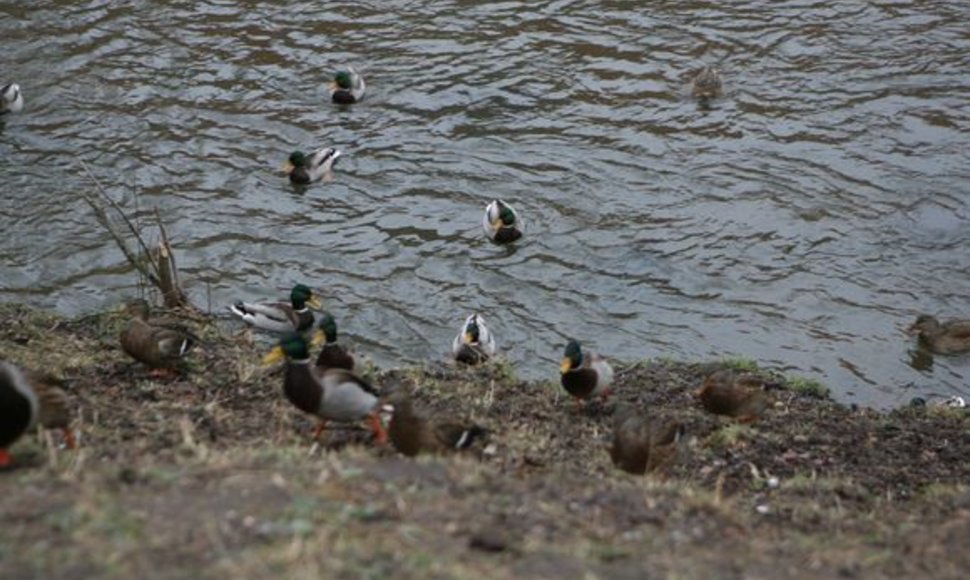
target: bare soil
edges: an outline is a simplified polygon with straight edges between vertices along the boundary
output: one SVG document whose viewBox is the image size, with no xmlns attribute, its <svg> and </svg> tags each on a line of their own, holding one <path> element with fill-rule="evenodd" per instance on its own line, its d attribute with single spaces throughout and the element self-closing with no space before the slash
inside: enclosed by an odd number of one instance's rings
<svg viewBox="0 0 970 580">
<path fill-rule="evenodd" d="M 590 578 L 967 577 L 970 572 L 970 489 L 968 416 L 963 410 L 927 407 L 884 412 L 851 408 L 800 391 L 784 377 L 764 375 L 781 383 L 773 406 L 761 421 L 748 426 L 704 413 L 691 394 L 706 374 L 726 363 L 694 364 L 654 361 L 617 365 L 615 398 L 575 413 L 553 367 L 548 382 L 519 382 L 509 365 L 498 362 L 479 369 L 458 369 L 445 364 L 385 371 L 365 366 L 365 373 L 383 388 L 412 388 L 418 406 L 433 415 L 467 418 L 489 429 L 490 438 L 463 454 L 410 460 L 374 443 L 363 427 L 335 428 L 311 442 L 314 423 L 283 400 L 280 371 L 259 366 L 266 345 L 227 321 L 190 320 L 205 341 L 177 380 L 156 381 L 121 352 L 117 338 L 122 320 L 111 311 L 71 321 L 8 303 L 0 306 L 0 357 L 57 375 L 76 406 L 80 445 L 76 451 L 64 450 L 59 433 L 38 431 L 14 445 L 15 467 L 0 473 L 0 564 L 3 578 L 223 577 Z M 688 435 L 679 462 L 662 474 L 635 477 L 613 469 L 606 451 L 616 400 L 634 402 L 651 413 L 680 418 Z"/>
</svg>

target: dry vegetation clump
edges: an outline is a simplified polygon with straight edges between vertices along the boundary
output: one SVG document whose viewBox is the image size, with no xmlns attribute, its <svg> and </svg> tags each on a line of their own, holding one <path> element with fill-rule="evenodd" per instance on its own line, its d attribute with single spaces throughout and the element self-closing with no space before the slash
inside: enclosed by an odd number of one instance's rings
<svg viewBox="0 0 970 580">
<path fill-rule="evenodd" d="M 549 381 L 519 382 L 510 366 L 500 361 L 477 369 L 458 369 L 445 364 L 365 373 L 384 389 L 411 389 L 416 406 L 432 415 L 468 418 L 490 430 L 490 437 L 463 454 L 410 460 L 373 443 L 364 428 L 334 427 L 312 443 L 313 422 L 282 399 L 280 371 L 259 366 L 268 344 L 229 323 L 197 316 L 186 321 L 204 341 L 177 380 L 158 381 L 122 353 L 116 339 L 123 320 L 114 311 L 70 321 L 16 305 L 0 305 L 0 352 L 4 358 L 58 375 L 75 405 L 81 446 L 75 453 L 60 448 L 58 433 L 37 433 L 13 446 L 17 467 L 0 474 L 0 560 L 8 577 L 269 577 L 709 577 L 960 576 L 970 564 L 962 543 L 970 529 L 970 464 L 962 458 L 970 444 L 966 413 L 912 408 L 889 413 L 851 409 L 766 372 L 764 377 L 780 384 L 768 414 L 749 426 L 703 412 L 691 394 L 710 371 L 732 363 L 692 364 L 650 361 L 618 366 L 613 400 L 592 402 L 578 415 L 551 368 Z M 638 478 L 613 469 L 606 451 L 618 399 L 683 422 L 687 433 L 677 462 L 661 474 Z"/>
</svg>

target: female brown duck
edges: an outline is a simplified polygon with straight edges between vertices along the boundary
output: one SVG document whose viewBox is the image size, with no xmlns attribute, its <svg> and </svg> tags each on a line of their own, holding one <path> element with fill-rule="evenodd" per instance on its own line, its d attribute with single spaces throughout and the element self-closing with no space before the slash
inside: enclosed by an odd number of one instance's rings
<svg viewBox="0 0 970 580">
<path fill-rule="evenodd" d="M 65 393 L 37 374 L 23 371 L 11 363 L 0 360 L 0 467 L 7 467 L 13 460 L 6 449 L 38 422 L 48 428 L 62 429 L 68 448 L 75 448 L 75 440 L 69 428 L 70 422 L 69 408 Z"/>
<path fill-rule="evenodd" d="M 909 335 L 917 335 L 921 344 L 931 351 L 938 354 L 955 354 L 965 352 L 970 352 L 970 320 L 952 320 L 941 323 L 931 315 L 924 314 L 919 316 L 909 330 Z"/>
</svg>

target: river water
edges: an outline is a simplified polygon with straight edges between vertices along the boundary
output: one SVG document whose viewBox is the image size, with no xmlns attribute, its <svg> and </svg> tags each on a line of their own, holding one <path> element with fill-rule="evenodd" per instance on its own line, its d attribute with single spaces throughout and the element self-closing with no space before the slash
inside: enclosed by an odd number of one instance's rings
<svg viewBox="0 0 970 580">
<path fill-rule="evenodd" d="M 77 161 L 83 159 L 125 210 L 147 223 L 153 207 L 164 213 L 191 297 L 221 313 L 232 300 L 281 297 L 300 280 L 319 288 L 354 348 L 384 366 L 443 358 L 463 317 L 481 311 L 523 378 L 555 377 L 567 336 L 617 359 L 748 357 L 772 368 L 828 382 L 843 401 L 884 407 L 903 403 L 916 394 L 969 394 L 970 357 L 941 358 L 914 368 L 913 343 L 903 331 L 919 312 L 970 317 L 970 3 L 947 1 L 731 1 L 713 2 L 469 1 L 359 1 L 345 2 L 8 0 L 0 3 L 0 81 L 19 81 L 27 102 L 23 113 L 0 120 L 0 299 L 48 306 L 70 316 L 112 306 L 137 292 L 135 274 L 78 194 L 94 189 Z M 277 169 L 290 151 L 334 144 L 344 152 L 334 181 L 295 191 Z M 513 248 L 491 246 L 479 229 L 483 207 L 494 196 L 511 202 L 526 221 L 527 237 Z M 335 68 L 354 63 L 370 83 L 365 102 L 348 108 L 329 104 L 326 85 Z M 689 79 L 703 64 L 716 64 L 724 74 L 725 95 L 704 108 L 689 98 Z"/>
</svg>

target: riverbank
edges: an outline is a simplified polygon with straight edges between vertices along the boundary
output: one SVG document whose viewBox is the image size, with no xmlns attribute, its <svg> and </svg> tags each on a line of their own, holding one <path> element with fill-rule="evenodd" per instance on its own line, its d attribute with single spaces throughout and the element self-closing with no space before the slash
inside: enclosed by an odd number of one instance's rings
<svg viewBox="0 0 970 580">
<path fill-rule="evenodd" d="M 697 365 L 663 360 L 617 365 L 616 399 L 575 414 L 552 369 L 548 382 L 522 382 L 507 364 L 466 371 L 441 364 L 388 371 L 365 369 L 378 385 L 401 384 L 414 389 L 419 406 L 435 414 L 469 417 L 492 431 L 486 443 L 458 456 L 407 459 L 373 444 L 364 429 L 332 429 L 315 445 L 309 440 L 314 424 L 282 399 L 280 371 L 259 366 L 264 349 L 236 326 L 205 320 L 191 321 L 205 343 L 178 380 L 157 381 L 121 352 L 116 337 L 123 320 L 114 312 L 68 320 L 15 305 L 0 305 L 0 354 L 23 366 L 44 369 L 61 379 L 78 412 L 79 450 L 65 451 L 56 432 L 25 437 L 12 448 L 17 467 L 0 473 L 0 560 L 6 577 L 453 577 L 852 577 L 856 576 L 963 577 L 970 563 L 963 541 L 970 531 L 969 415 L 953 408 L 909 408 L 887 413 L 845 407 L 826 398 L 818 385 L 783 377 L 768 415 L 751 426 L 704 414 L 691 395 L 705 374 L 722 364 L 750 365 L 742 360 Z M 634 477 L 613 469 L 605 450 L 616 400 L 624 400 L 683 421 L 687 432 L 684 456 L 665 476 Z"/>
</svg>

